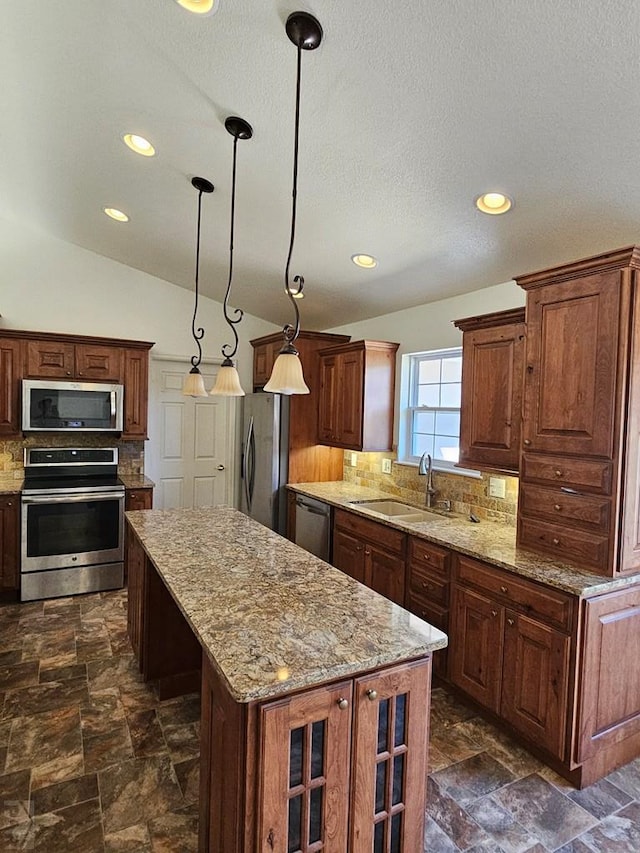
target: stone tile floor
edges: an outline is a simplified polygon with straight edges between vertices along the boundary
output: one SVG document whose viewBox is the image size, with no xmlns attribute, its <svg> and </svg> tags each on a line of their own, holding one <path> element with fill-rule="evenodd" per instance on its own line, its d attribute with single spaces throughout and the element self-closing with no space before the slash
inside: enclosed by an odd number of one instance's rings
<svg viewBox="0 0 640 853">
<path fill-rule="evenodd" d="M 0 852 L 40 851 L 50 853 L 192 853 L 197 850 L 199 698 L 195 695 L 160 702 L 152 688 L 141 682 L 126 633 L 126 591 L 119 591 L 44 602 L 0 606 Z M 501 732 L 440 688 L 433 690 L 433 701 L 428 810 L 424 850 L 433 853 L 638 853 L 640 849 L 640 759 L 580 793 Z"/>
</svg>

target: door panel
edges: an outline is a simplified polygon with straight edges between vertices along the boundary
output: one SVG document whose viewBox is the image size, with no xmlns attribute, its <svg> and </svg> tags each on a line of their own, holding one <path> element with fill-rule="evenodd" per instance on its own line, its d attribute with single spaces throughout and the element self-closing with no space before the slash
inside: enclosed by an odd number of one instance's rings
<svg viewBox="0 0 640 853">
<path fill-rule="evenodd" d="M 362 447 L 363 408 L 364 353 L 361 349 L 355 352 L 342 354 L 339 356 L 340 366 L 339 370 L 340 380 L 339 392 L 340 406 L 338 417 L 340 426 L 338 438 L 341 444 L 353 446 L 357 448 Z"/>
<path fill-rule="evenodd" d="M 148 475 L 158 483 L 154 501 L 157 508 L 204 507 L 220 504 L 234 504 L 229 473 L 232 462 L 233 446 L 231 439 L 233 432 L 229 398 L 220 397 L 194 398 L 182 394 L 183 379 L 188 370 L 188 363 L 169 359 L 153 359 L 151 365 L 151 388 L 149 414 L 149 449 L 146 455 Z M 206 388 L 212 387 L 215 381 L 215 367 L 200 365 Z"/>
<path fill-rule="evenodd" d="M 404 558 L 397 557 L 368 543 L 365 547 L 365 563 L 371 588 L 397 604 L 404 606 L 405 588 L 405 563 Z"/>
<path fill-rule="evenodd" d="M 616 382 L 618 331 L 618 317 L 620 305 L 620 272 L 610 272 L 548 286 L 528 293 L 527 310 L 527 351 L 525 375 L 525 445 L 529 450 L 574 455 L 611 457 L 612 451 Z"/>
<path fill-rule="evenodd" d="M 452 634 L 457 640 L 451 647 L 451 678 L 453 682 L 484 706 L 497 712 L 500 705 L 504 609 L 487 598 L 454 584 L 452 615 L 453 619 Z"/>
<path fill-rule="evenodd" d="M 332 564 L 353 578 L 361 583 L 365 584 L 364 544 L 359 540 L 339 530 L 334 530 Z"/>
<path fill-rule="evenodd" d="M 524 734 L 560 758 L 564 758 L 570 640 L 568 636 L 538 622 L 507 610 L 505 631 L 502 702 L 501 709 L 502 716 Z"/>
</svg>

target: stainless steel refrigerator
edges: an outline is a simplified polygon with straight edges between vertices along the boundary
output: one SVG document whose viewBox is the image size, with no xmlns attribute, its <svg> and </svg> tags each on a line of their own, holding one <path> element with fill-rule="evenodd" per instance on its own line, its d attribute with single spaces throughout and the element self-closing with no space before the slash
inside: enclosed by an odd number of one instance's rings
<svg viewBox="0 0 640 853">
<path fill-rule="evenodd" d="M 241 510 L 255 520 L 282 534 L 286 534 L 287 516 L 286 485 L 288 474 L 289 400 L 287 396 L 261 392 L 246 395 L 243 400 L 242 454 L 241 461 Z"/>
</svg>

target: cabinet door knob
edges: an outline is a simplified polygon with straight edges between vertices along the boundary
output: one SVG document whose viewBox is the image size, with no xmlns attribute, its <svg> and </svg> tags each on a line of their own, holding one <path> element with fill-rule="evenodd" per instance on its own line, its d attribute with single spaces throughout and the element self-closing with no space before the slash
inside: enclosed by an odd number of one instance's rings
<svg viewBox="0 0 640 853">
<path fill-rule="evenodd" d="M 508 593 L 508 588 L 505 586 L 500 586 L 500 589 L 501 593 L 506 594 Z"/>
<path fill-rule="evenodd" d="M 370 556 L 371 551 L 365 548 L 365 555 Z"/>
<path fill-rule="evenodd" d="M 495 618 L 497 615 L 497 610 L 493 609 L 491 611 L 491 616 Z"/>
<path fill-rule="evenodd" d="M 555 473 L 555 476 L 559 478 L 563 476 L 563 471 L 559 469 L 556 469 L 554 473 Z"/>
<path fill-rule="evenodd" d="M 527 439 L 524 439 L 523 443 L 525 444 L 523 445 L 530 446 L 531 444 L 531 440 Z"/>
<path fill-rule="evenodd" d="M 509 618 L 508 617 L 507 622 L 509 626 L 513 626 L 515 624 L 515 620 L 511 618 Z"/>
<path fill-rule="evenodd" d="M 66 371 L 66 375 L 69 376 L 71 375 L 71 371 Z"/>
<path fill-rule="evenodd" d="M 12 505 L 13 505 L 11 501 L 8 501 L 7 504 L 8 507 L 12 507 Z"/>
<path fill-rule="evenodd" d="M 345 710 L 347 709 L 349 704 L 347 699 L 343 697 L 341 697 L 337 700 L 337 704 L 340 710 Z"/>
<path fill-rule="evenodd" d="M 559 511 L 561 510 L 561 505 L 557 504 L 554 505 L 554 510 Z"/>
<path fill-rule="evenodd" d="M 560 544 L 560 540 L 557 538 L 555 538 L 552 540 L 554 545 L 556 545 L 556 546 Z"/>
<path fill-rule="evenodd" d="M 422 582 L 422 587 L 425 589 L 429 589 L 431 588 L 431 584 L 427 582 Z"/>
<path fill-rule="evenodd" d="M 362 547 L 363 546 L 360 545 L 356 546 L 356 551 L 362 551 Z"/>
<path fill-rule="evenodd" d="M 377 699 L 378 695 L 377 691 L 374 689 L 368 689 L 366 692 L 367 697 L 370 701 L 374 701 Z"/>
</svg>

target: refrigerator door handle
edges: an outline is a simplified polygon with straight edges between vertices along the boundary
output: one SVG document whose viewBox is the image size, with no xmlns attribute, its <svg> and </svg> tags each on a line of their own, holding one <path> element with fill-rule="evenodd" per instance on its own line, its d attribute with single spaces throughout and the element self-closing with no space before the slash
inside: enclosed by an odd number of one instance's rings
<svg viewBox="0 0 640 853">
<path fill-rule="evenodd" d="M 243 456 L 243 467 L 242 476 L 244 480 L 244 486 L 247 505 L 248 510 L 251 511 L 252 502 L 255 484 L 255 444 L 254 419 L 251 415 L 249 422 L 247 433 L 245 448 L 245 452 Z"/>
</svg>

